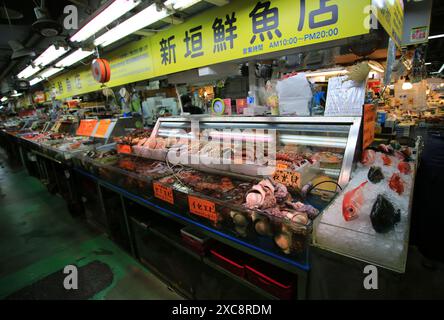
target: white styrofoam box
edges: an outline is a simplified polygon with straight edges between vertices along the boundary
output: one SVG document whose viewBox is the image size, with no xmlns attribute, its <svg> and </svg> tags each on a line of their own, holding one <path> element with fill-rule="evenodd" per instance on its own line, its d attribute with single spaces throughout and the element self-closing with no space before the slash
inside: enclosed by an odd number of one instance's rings
<svg viewBox="0 0 444 320">
<path fill-rule="evenodd" d="M 309 116 L 310 114 L 309 106 L 311 102 L 311 98 L 294 98 L 290 99 L 280 99 L 279 102 L 279 114 L 282 115 L 290 115 L 305 116 Z"/>
<path fill-rule="evenodd" d="M 310 84 L 306 77 L 305 73 L 301 73 L 294 76 L 278 81 L 276 88 L 278 93 L 279 99 L 292 98 L 304 98 L 311 99 L 313 94 L 311 88 Z"/>
<path fill-rule="evenodd" d="M 255 107 L 250 107 L 243 109 L 243 115 L 248 116 L 252 116 L 263 115 L 269 110 L 267 107 L 259 106 L 253 106 Z"/>
</svg>

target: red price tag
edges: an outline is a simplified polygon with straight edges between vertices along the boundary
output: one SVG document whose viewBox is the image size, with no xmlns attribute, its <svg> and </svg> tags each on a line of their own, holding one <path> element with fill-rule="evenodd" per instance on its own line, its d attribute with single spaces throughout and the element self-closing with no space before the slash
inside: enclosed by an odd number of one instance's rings
<svg viewBox="0 0 444 320">
<path fill-rule="evenodd" d="M 98 120 L 94 119 L 89 119 L 91 120 L 81 120 L 81 121 L 76 133 L 79 136 L 91 136 L 92 132 L 93 132 Z"/>
<path fill-rule="evenodd" d="M 213 202 L 206 200 L 201 199 L 193 196 L 188 196 L 189 209 L 191 213 L 205 218 L 213 222 L 217 222 L 217 215 L 215 205 Z"/>
<path fill-rule="evenodd" d="M 132 152 L 131 146 L 127 145 L 119 144 L 117 144 L 117 151 L 118 153 L 127 154 L 131 154 Z"/>
<path fill-rule="evenodd" d="M 171 204 L 174 204 L 174 199 L 173 192 L 172 188 L 168 187 L 165 186 L 157 183 L 153 183 L 154 195 L 155 197 Z"/>
</svg>

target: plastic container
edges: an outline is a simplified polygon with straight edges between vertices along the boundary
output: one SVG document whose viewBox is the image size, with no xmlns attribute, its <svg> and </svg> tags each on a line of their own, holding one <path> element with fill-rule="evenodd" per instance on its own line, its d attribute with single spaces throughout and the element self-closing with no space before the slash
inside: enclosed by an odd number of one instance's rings
<svg viewBox="0 0 444 320">
<path fill-rule="evenodd" d="M 214 262 L 223 268 L 240 277 L 245 278 L 245 269 L 244 265 L 246 261 L 246 259 L 242 253 L 221 245 L 218 245 L 210 249 L 210 252 Z"/>
<path fill-rule="evenodd" d="M 293 298 L 295 287 L 295 280 L 294 276 L 287 273 L 282 270 L 255 260 L 245 265 L 245 272 L 247 280 L 258 287 L 283 300 L 289 300 Z"/>
<path fill-rule="evenodd" d="M 184 245 L 195 252 L 201 256 L 204 256 L 207 252 L 208 246 L 210 242 L 210 238 L 202 234 L 197 230 L 194 228 L 190 227 L 186 227 L 182 229 L 181 230 L 181 235 Z"/>
</svg>

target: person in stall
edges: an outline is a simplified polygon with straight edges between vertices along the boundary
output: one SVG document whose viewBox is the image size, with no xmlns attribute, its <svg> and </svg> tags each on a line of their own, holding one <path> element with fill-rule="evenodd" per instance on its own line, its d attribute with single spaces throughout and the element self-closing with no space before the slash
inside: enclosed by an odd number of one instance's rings
<svg viewBox="0 0 444 320">
<path fill-rule="evenodd" d="M 202 109 L 198 107 L 193 105 L 190 96 L 189 96 L 185 94 L 181 96 L 181 98 L 182 108 L 184 113 L 195 114 L 203 114 L 203 113 Z"/>
</svg>

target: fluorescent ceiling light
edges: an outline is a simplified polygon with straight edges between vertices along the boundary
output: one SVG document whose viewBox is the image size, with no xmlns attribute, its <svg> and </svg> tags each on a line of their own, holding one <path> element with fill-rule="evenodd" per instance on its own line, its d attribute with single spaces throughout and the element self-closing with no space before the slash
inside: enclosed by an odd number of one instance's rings
<svg viewBox="0 0 444 320">
<path fill-rule="evenodd" d="M 52 67 L 47 69 L 39 75 L 40 77 L 44 78 L 48 78 L 63 70 L 63 68 L 54 68 Z"/>
<path fill-rule="evenodd" d="M 34 60 L 33 64 L 37 66 L 43 67 L 47 65 L 53 61 L 57 59 L 69 51 L 63 47 L 59 47 L 58 49 L 53 45 L 52 45 L 46 49 L 38 58 Z"/>
<path fill-rule="evenodd" d="M 56 64 L 55 66 L 60 68 L 61 67 L 68 67 L 77 62 L 93 54 L 95 52 L 86 50 L 78 49 L 57 63 Z"/>
<path fill-rule="evenodd" d="M 37 78 L 34 78 L 29 82 L 30 86 L 33 86 L 38 83 L 42 81 L 43 79 L 39 77 L 35 77 Z"/>
<path fill-rule="evenodd" d="M 440 35 L 429 36 L 428 39 L 429 40 L 440 38 L 444 37 L 444 34 L 438 34 Z"/>
<path fill-rule="evenodd" d="M 162 8 L 158 12 L 156 4 L 152 4 L 145 9 L 128 19 L 123 22 L 114 28 L 105 33 L 94 41 L 95 45 L 104 47 L 113 43 L 121 39 L 126 36 L 135 32 L 168 16 L 169 14 L 167 10 Z"/>
<path fill-rule="evenodd" d="M 30 65 L 30 66 L 27 67 L 18 74 L 17 77 L 21 79 L 25 79 L 30 77 L 42 69 L 39 67 L 34 67 Z"/>
<path fill-rule="evenodd" d="M 176 10 L 182 10 L 192 6 L 193 5 L 197 3 L 203 1 L 201 0 L 167 0 L 164 4 L 165 6 L 170 7 L 171 7 Z"/>
<path fill-rule="evenodd" d="M 2 97 L 0 101 L 3 102 L 7 101 L 8 99 L 8 98 L 4 96 L 5 97 Z"/>
<path fill-rule="evenodd" d="M 431 62 L 427 62 L 427 63 L 424 64 L 426 65 L 431 65 L 432 63 Z"/>
<path fill-rule="evenodd" d="M 444 70 L 444 63 L 439 70 L 438 73 L 442 73 Z"/>
<path fill-rule="evenodd" d="M 114 21 L 140 4 L 142 2 L 139 0 L 115 0 L 91 20 L 70 38 L 70 41 L 75 42 L 80 42 L 86 40 L 109 24 Z"/>
</svg>

